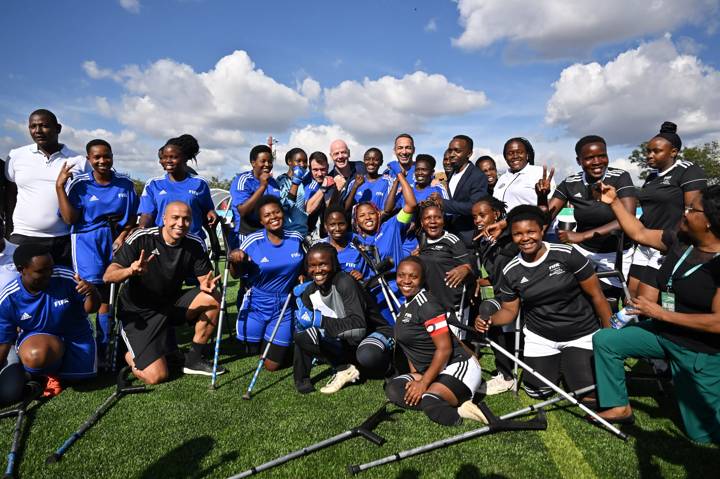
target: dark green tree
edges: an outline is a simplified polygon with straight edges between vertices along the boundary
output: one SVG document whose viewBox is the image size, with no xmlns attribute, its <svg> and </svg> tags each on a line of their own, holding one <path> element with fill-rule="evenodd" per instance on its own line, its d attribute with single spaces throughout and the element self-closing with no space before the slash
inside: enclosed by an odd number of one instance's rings
<svg viewBox="0 0 720 479">
<path fill-rule="evenodd" d="M 720 184 L 720 143 L 717 141 L 711 141 L 699 146 L 687 147 L 683 148 L 679 154 L 679 158 L 689 161 L 701 167 L 705 172 L 707 176 L 709 184 Z M 638 165 L 641 170 L 640 178 L 645 179 L 650 170 L 647 164 L 645 151 L 646 153 L 646 141 L 632 151 L 628 158 L 631 163 Z"/>
</svg>

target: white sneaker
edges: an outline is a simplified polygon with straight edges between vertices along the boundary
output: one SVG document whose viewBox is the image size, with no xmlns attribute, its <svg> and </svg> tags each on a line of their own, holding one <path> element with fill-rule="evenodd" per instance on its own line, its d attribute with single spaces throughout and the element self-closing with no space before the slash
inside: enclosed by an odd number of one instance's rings
<svg viewBox="0 0 720 479">
<path fill-rule="evenodd" d="M 350 365 L 347 369 L 337 372 L 324 387 L 320 388 L 320 392 L 324 394 L 331 394 L 337 392 L 347 384 L 356 382 L 360 376 L 360 372 L 354 365 Z"/>
<path fill-rule="evenodd" d="M 472 420 L 480 422 L 484 424 L 488 424 L 488 420 L 476 404 L 475 404 L 470 400 L 466 401 L 458 407 L 458 413 L 461 418 Z"/>
<path fill-rule="evenodd" d="M 515 385 L 515 379 L 505 379 L 501 373 L 499 373 L 490 379 L 487 383 L 485 393 L 487 396 L 496 395 L 513 389 Z"/>
</svg>

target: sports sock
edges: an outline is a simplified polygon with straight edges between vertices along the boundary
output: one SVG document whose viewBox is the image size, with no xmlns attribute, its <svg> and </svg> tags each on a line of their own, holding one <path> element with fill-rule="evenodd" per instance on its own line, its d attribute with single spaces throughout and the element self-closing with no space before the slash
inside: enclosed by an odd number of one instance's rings
<svg viewBox="0 0 720 479">
<path fill-rule="evenodd" d="M 206 345 L 199 343 L 192 341 L 190 349 L 188 353 L 187 357 L 190 362 L 194 362 L 199 361 L 202 357 L 202 353 L 205 346 Z"/>
<path fill-rule="evenodd" d="M 110 334 L 109 327 L 110 329 L 110 323 L 111 313 L 98 313 L 97 316 L 96 337 L 99 344 L 106 344 L 109 342 Z"/>
<path fill-rule="evenodd" d="M 452 426 L 460 424 L 461 420 L 456 407 L 452 407 L 449 403 L 440 397 L 430 393 L 426 393 L 421 396 L 420 407 L 425 414 L 433 421 L 442 425 L 448 426 Z"/>
</svg>

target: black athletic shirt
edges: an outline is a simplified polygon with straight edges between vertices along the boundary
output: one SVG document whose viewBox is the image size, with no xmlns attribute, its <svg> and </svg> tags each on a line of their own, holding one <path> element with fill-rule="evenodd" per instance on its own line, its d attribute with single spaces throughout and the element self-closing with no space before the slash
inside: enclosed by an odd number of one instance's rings
<svg viewBox="0 0 720 479">
<path fill-rule="evenodd" d="M 340 271 L 335 274 L 330 283 L 329 287 L 322 290 L 317 284 L 313 283 L 302 293 L 301 298 L 304 305 L 309 308 L 321 311 L 323 318 L 323 327 L 330 336 L 337 337 L 346 332 L 356 330 L 363 335 L 359 339 L 372 332 L 378 331 L 388 337 L 392 337 L 392 329 L 382 317 L 376 303 L 360 285 L 360 284 L 347 273 Z"/>
<path fill-rule="evenodd" d="M 529 263 L 523 260 L 520 254 L 508 263 L 503 272 L 503 277 L 500 282 L 498 300 L 509 301 L 519 298 L 522 304 L 522 312 L 529 330 L 551 341 L 570 341 L 592 333 L 601 327 L 590 301 L 579 286 L 579 282 L 590 278 L 595 272 L 589 260 L 572 247 L 568 245 L 544 243 L 547 250 L 542 258 L 533 263 Z"/>
<path fill-rule="evenodd" d="M 707 185 L 706 176 L 703 170 L 695 164 L 680 159 L 671 167 L 663 173 L 651 171 L 638 195 L 643 211 L 641 221 L 648 229 L 676 229 L 684 211 L 684 193 L 704 189 Z"/>
<path fill-rule="evenodd" d="M 673 277 L 672 289 L 675 295 L 675 311 L 680 313 L 695 314 L 712 314 L 712 301 L 720 285 L 720 258 L 711 253 L 705 253 L 693 247 L 693 250 L 678 268 Z M 697 352 L 712 354 L 720 353 L 720 335 L 687 328 L 682 326 L 655 320 L 654 323 L 659 333 L 677 344 Z M 673 269 L 690 244 L 684 237 L 680 237 L 674 230 L 665 230 L 661 239 L 668 248 L 666 259 L 658 271 L 656 278 L 656 284 L 652 285 L 662 292 L 667 291 L 667 284 Z M 687 271 L 698 264 L 705 264 L 687 277 L 682 277 Z"/>
<path fill-rule="evenodd" d="M 123 245 L 116 253 L 112 261 L 123 267 L 128 267 L 139 258 L 143 249 L 146 257 L 154 255 L 147 265 L 147 271 L 142 275 L 130 277 L 127 285 L 121 288 L 120 296 L 126 309 L 155 310 L 159 311 L 174 303 L 181 293 L 183 283 L 187 278 L 206 275 L 212 268 L 200 238 L 190 233 L 175 245 L 167 245 L 162 237 L 160 226 L 138 230 L 129 235 Z"/>
<path fill-rule="evenodd" d="M 451 364 L 469 359 L 470 355 L 460 344 L 458 340 L 450 330 L 447 323 L 445 309 L 432 294 L 423 289 L 401 307 L 398 317 L 398 321 L 395 325 L 395 338 L 408 359 L 419 373 L 424 373 L 431 364 L 436 348 L 431 336 L 438 334 L 450 334 L 452 345 L 452 351 L 447 364 Z"/>
<path fill-rule="evenodd" d="M 582 171 L 568 177 L 559 184 L 552 197 L 570 203 L 573 207 L 574 216 L 577 224 L 576 232 L 583 232 L 600 227 L 615 220 L 615 216 L 610 206 L 593 198 L 592 190 L 593 184 L 586 181 L 585 173 Z M 637 192 L 630 176 L 626 171 L 620 169 L 608 167 L 604 176 L 601 181 L 605 184 L 611 185 L 616 189 L 618 198 L 637 197 Z M 606 253 L 615 252 L 617 248 L 617 237 L 613 235 L 596 236 L 579 244 L 588 251 L 598 253 Z M 626 238 L 623 250 L 631 246 L 630 240 Z"/>
<path fill-rule="evenodd" d="M 420 257 L 425 265 L 428 289 L 433 295 L 448 311 L 456 309 L 460 306 L 463 284 L 453 289 L 446 285 L 445 280 L 446 273 L 455 267 L 466 264 L 472 268 L 471 255 L 464 243 L 454 234 L 445 231 L 443 236 L 435 240 L 426 239 L 420 247 Z"/>
<path fill-rule="evenodd" d="M 498 285 L 502 276 L 502 271 L 509 262 L 518 255 L 519 251 L 517 246 L 513 243 L 510 234 L 509 229 L 504 229 L 495 242 L 482 238 L 475 242 L 475 252 L 478 268 L 483 267 L 488 275 L 488 279 L 495 289 Z"/>
</svg>

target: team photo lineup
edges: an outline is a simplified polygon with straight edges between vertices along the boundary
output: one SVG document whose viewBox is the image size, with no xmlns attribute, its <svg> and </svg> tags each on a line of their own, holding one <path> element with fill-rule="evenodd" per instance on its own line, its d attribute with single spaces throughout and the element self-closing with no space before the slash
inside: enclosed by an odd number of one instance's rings
<svg viewBox="0 0 720 479">
<path fill-rule="evenodd" d="M 113 156 L 113 146 L 103 138 L 88 138 L 84 153 L 63 145 L 61 119 L 45 108 L 28 114 L 29 145 L 11 149 L 3 164 L 4 235 L 0 240 L 0 410 L 12 409 L 19 423 L 31 401 L 45 401 L 98 376 L 117 378 L 117 391 L 108 401 L 169 381 L 184 381 L 177 373 L 205 376 L 213 389 L 237 373 L 218 359 L 223 349 L 231 346 L 258 361 L 253 376 L 243 377 L 245 399 L 251 399 L 257 376 L 290 371 L 296 393 L 310 402 L 319 395 L 351 395 L 359 382 L 372 382 L 379 407 L 405 410 L 448 428 L 476 421 L 479 433 L 540 428 L 543 417 L 529 423 L 496 416 L 485 403 L 485 397 L 522 391 L 538 411 L 545 402 L 568 401 L 596 432 L 628 439 L 624 427 L 635 422 L 626 383 L 626 358 L 645 360 L 658 383 L 671 381 L 685 436 L 700 444 L 720 444 L 720 186 L 712 184 L 701 167 L 681 157 L 683 124 L 646 125 L 652 135 L 643 139 L 649 174 L 639 183 L 608 156 L 606 139 L 589 131 L 574 144 L 578 172 L 559 179 L 552 164 L 540 164 L 530 140 L 516 135 L 500 146 L 503 158 L 481 156 L 474 161 L 472 132 L 452 135 L 441 159 L 425 153 L 409 132 L 390 132 L 393 150 L 352 151 L 341 137 L 331 142 L 325 151 L 305 151 L 301 143 L 278 155 L 271 140 L 250 149 L 247 170 L 236 174 L 218 201 L 207 180 L 196 173 L 203 139 L 181 131 L 158 148 L 156 174 L 140 191 Z M 350 432 L 375 441 L 372 420 Z M 352 473 L 407 457 L 400 455 L 351 468 Z M 313 368 L 330 367 L 333 375 L 321 382 L 314 378 Z M 85 432 L 81 432 L 55 452 L 55 462 Z M 494 369 L 481 368 L 481 355 L 493 356 Z M 229 294 L 228 281 L 240 281 L 237 293 Z M 272 463 L 234 477 L 253 475 Z M 95 424 L 104 409 L 85 424 Z"/>
</svg>

